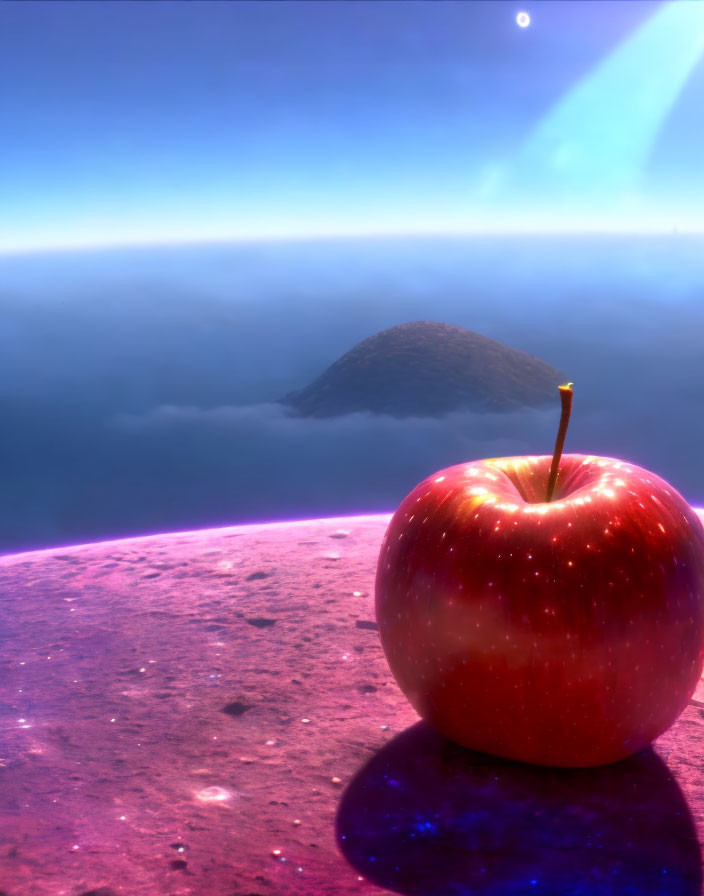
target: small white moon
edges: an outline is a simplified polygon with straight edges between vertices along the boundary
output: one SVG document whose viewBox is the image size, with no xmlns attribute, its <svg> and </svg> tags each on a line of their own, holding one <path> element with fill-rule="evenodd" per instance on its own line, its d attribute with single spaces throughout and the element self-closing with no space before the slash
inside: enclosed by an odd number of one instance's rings
<svg viewBox="0 0 704 896">
<path fill-rule="evenodd" d="M 530 23 L 530 17 L 528 13 L 524 11 L 522 11 L 517 14 L 516 19 L 518 26 L 522 28 L 526 28 Z"/>
</svg>

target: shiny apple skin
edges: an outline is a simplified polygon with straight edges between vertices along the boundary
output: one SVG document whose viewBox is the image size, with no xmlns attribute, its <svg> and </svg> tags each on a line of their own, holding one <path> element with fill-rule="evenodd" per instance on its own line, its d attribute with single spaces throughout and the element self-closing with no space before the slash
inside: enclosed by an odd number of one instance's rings
<svg viewBox="0 0 704 896">
<path fill-rule="evenodd" d="M 701 676 L 704 659 L 704 526 L 687 502 L 671 485 L 648 470 L 613 458 L 568 453 L 562 457 L 553 501 L 544 503 L 551 456 L 493 458 L 455 465 L 429 476 L 405 498 L 391 520 L 381 545 L 376 578 L 376 614 L 382 645 L 395 680 L 419 715 L 450 739 L 470 748 L 510 759 L 549 766 L 584 767 L 613 763 L 646 747 L 673 724 L 687 704 Z"/>
</svg>

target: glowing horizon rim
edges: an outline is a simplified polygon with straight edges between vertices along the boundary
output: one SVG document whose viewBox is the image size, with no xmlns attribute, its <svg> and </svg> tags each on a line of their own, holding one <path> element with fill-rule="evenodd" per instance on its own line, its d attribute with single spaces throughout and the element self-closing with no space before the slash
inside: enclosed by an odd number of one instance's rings
<svg viewBox="0 0 704 896">
<path fill-rule="evenodd" d="M 386 520 L 390 522 L 396 511 L 377 513 L 295 520 L 271 521 L 215 527 L 200 529 L 171 532 L 145 534 L 101 541 L 84 543 L 75 545 L 64 545 L 18 552 L 0 555 L 0 564 L 23 557 L 30 557 L 51 552 L 72 551 L 128 542 L 134 542 L 152 539 L 167 539 L 190 535 L 205 535 L 217 532 L 226 532 L 234 530 L 247 530 L 278 527 L 299 526 L 316 523 L 332 523 L 357 520 Z M 697 507 L 690 505 L 692 509 L 700 518 L 704 525 L 704 507 Z"/>
<path fill-rule="evenodd" d="M 240 233 L 236 232 L 217 235 L 190 235 L 179 237 L 154 234 L 139 240 L 124 236 L 79 242 L 7 243 L 0 242 L 0 259 L 31 255 L 84 253 L 198 247 L 223 246 L 258 243 L 317 242 L 405 238 L 427 238 L 514 237 L 609 236 L 669 236 L 675 233 L 680 236 L 704 237 L 704 222 L 676 219 L 676 212 L 670 212 L 671 220 L 666 222 L 643 221 L 614 224 L 611 219 L 595 222 L 590 218 L 580 222 L 566 222 L 559 216 L 538 226 L 528 225 L 522 219 L 506 226 L 492 221 L 456 226 L 451 224 L 439 227 L 431 224 L 416 228 L 379 227 L 368 230 L 354 229 L 333 230 L 329 228 L 300 231 Z"/>
<path fill-rule="evenodd" d="M 52 552 L 71 551 L 115 544 L 161 538 L 175 538 L 181 536 L 194 536 L 227 531 L 290 526 L 299 526 L 316 523 L 333 523 L 354 520 L 367 520 L 391 518 L 395 511 L 293 520 L 278 520 L 210 527 L 189 530 L 149 533 L 99 541 L 26 550 L 14 553 L 0 554 L 0 562 L 26 556 Z"/>
</svg>

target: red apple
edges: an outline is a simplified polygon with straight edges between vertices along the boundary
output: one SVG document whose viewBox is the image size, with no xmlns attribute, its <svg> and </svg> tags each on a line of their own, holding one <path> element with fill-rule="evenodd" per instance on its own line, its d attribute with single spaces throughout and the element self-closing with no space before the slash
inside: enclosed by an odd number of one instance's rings
<svg viewBox="0 0 704 896">
<path fill-rule="evenodd" d="M 381 547 L 376 578 L 376 613 L 381 641 L 393 675 L 416 711 L 448 738 L 470 748 L 511 759 L 551 766 L 585 767 L 610 763 L 640 751 L 672 725 L 686 706 L 700 678 L 704 659 L 704 527 L 695 512 L 673 487 L 653 473 L 623 460 L 579 454 L 562 456 L 553 500 L 546 501 L 549 470 L 557 455 L 495 458 L 454 465 L 427 478 L 405 498 L 390 522 Z"/>
</svg>

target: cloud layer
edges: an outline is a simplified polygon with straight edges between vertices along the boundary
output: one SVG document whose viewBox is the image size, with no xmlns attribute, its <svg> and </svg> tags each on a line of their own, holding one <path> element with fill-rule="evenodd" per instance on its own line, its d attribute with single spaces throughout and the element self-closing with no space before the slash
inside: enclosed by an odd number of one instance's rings
<svg viewBox="0 0 704 896">
<path fill-rule="evenodd" d="M 595 243 L 502 241 L 471 245 L 326 246 L 294 252 L 288 247 L 242 256 L 242 250 L 180 257 L 99 257 L 0 267 L 6 290 L 0 297 L 6 327 L 0 332 L 0 411 L 3 423 L 0 456 L 5 498 L 0 507 L 0 553 L 135 534 L 270 520 L 391 511 L 420 480 L 443 467 L 480 457 L 552 453 L 559 414 L 557 394 L 554 409 L 498 414 L 456 413 L 441 419 L 399 419 L 362 413 L 319 421 L 293 417 L 272 399 L 305 384 L 355 343 L 382 328 L 417 319 L 441 320 L 471 329 L 537 355 L 565 372 L 575 384 L 573 416 L 564 451 L 621 457 L 664 476 L 694 504 L 704 504 L 701 446 L 704 440 L 704 372 L 701 365 L 704 277 L 696 246 L 648 241 Z"/>
</svg>

